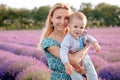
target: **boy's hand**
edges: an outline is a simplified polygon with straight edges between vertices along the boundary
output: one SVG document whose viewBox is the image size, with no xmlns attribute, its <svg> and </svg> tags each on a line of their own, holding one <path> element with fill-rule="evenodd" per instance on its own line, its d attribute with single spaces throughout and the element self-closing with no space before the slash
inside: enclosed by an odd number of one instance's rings
<svg viewBox="0 0 120 80">
<path fill-rule="evenodd" d="M 72 73 L 74 70 L 73 66 L 68 62 L 66 62 L 65 64 L 64 62 L 66 73 L 68 74 L 72 74 Z"/>
<path fill-rule="evenodd" d="M 95 42 L 93 45 L 96 52 L 100 52 L 101 48 L 99 44 L 97 43 L 99 42 Z"/>
</svg>

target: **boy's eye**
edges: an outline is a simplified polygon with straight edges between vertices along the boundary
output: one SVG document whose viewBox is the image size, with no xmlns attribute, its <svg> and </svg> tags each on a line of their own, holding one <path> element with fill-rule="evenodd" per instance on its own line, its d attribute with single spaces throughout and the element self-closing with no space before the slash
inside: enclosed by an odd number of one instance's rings
<svg viewBox="0 0 120 80">
<path fill-rule="evenodd" d="M 83 29 L 83 27 L 80 27 L 80 29 Z"/>
</svg>

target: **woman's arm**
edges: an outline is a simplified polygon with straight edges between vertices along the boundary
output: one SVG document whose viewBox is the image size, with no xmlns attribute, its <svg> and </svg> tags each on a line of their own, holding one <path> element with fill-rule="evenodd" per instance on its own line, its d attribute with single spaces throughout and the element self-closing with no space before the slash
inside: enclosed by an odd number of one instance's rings
<svg viewBox="0 0 120 80">
<path fill-rule="evenodd" d="M 69 54 L 69 56 L 68 54 L 70 62 L 72 65 L 77 64 L 83 59 L 88 50 L 90 46 L 90 44 L 88 42 L 85 47 L 81 50 L 73 54 Z"/>
<path fill-rule="evenodd" d="M 68 54 L 68 58 L 69 58 L 71 64 L 75 64 L 80 62 L 84 57 L 89 48 L 90 44 L 89 43 L 87 44 L 86 45 L 83 49 L 79 51 L 74 54 Z M 56 46 L 52 46 L 48 48 L 47 47 L 47 51 L 48 51 L 52 54 L 58 58 L 60 58 L 60 47 Z"/>
<path fill-rule="evenodd" d="M 51 47 L 47 48 L 47 52 L 48 51 L 52 54 L 58 58 L 60 58 L 60 47 L 58 46 L 49 46 Z"/>
</svg>

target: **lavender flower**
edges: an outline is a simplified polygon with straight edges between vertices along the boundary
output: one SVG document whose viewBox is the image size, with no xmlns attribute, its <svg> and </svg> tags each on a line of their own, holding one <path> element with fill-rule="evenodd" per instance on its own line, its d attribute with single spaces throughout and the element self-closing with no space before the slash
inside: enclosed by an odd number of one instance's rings
<svg viewBox="0 0 120 80">
<path fill-rule="evenodd" d="M 96 71 L 98 71 L 102 68 L 108 65 L 108 62 L 106 61 L 102 58 L 96 55 L 90 55 L 90 57 L 95 67 Z"/>
<path fill-rule="evenodd" d="M 39 51 L 36 49 L 37 47 L 38 42 L 39 44 L 39 40 L 41 36 L 42 30 L 11 30 L 7 31 L 3 30 L 5 31 L 0 31 L 0 77 L 1 75 L 5 75 L 5 76 L 4 78 L 0 78 L 0 79 L 5 80 L 14 80 L 15 75 L 16 75 L 20 72 L 27 69 L 29 67 L 35 65 L 39 62 L 41 61 L 45 63 L 43 64 L 45 66 L 47 65 L 47 62 L 46 58 L 42 51 Z M 117 34 L 120 34 L 120 27 L 117 27 L 113 28 L 92 28 L 86 29 L 88 30 L 88 34 L 90 34 L 96 38 L 100 44 L 101 48 L 101 51 L 98 53 L 95 52 L 92 47 L 90 48 L 89 53 L 90 54 L 95 54 L 91 56 L 91 60 L 92 59 L 94 64 L 97 71 L 97 72 L 103 69 L 104 68 L 106 68 L 106 66 L 112 63 L 120 62 L 120 57 L 119 59 L 120 53 L 120 35 Z M 25 55 L 26 57 L 27 55 L 26 60 L 25 59 Z M 35 59 L 35 62 L 32 60 Z M 118 71 L 120 70 L 117 67 Z M 6 76 L 7 74 L 8 76 L 7 78 Z M 37 63 L 36 61 L 37 58 Z M 9 66 L 11 67 L 6 67 Z M 13 70 L 12 68 L 13 65 Z M 105 76 L 104 78 L 106 79 Z M 23 56 L 24 58 L 22 58 Z M 115 76 L 114 74 L 113 76 Z M 18 57 L 19 56 L 21 57 Z M 14 61 L 15 60 L 17 61 Z M 33 63 L 30 63 L 31 62 Z M 112 71 L 112 68 L 111 69 Z"/>
<path fill-rule="evenodd" d="M 14 57 L 16 57 L 16 55 L 12 53 L 2 50 L 0 50 L 0 66 L 5 63 L 8 59 L 10 59 Z"/>
<path fill-rule="evenodd" d="M 102 79 L 107 80 L 120 80 L 120 62 L 116 62 L 118 63 L 115 63 L 111 64 L 113 63 L 110 64 L 106 67 L 105 67 L 98 72 L 98 74 Z"/>
<path fill-rule="evenodd" d="M 18 44 L 12 43 L 1 42 L 0 44 L 0 48 L 7 51 L 18 55 L 31 56 L 36 58 L 37 59 L 41 60 L 41 58 L 42 58 L 44 54 L 43 55 L 43 51 L 38 51 L 37 48 L 26 46 Z"/>
<path fill-rule="evenodd" d="M 6 62 L 5 62 L 0 66 L 0 70 L 3 70 L 1 72 L 6 74 L 7 73 L 8 73 L 14 77 L 20 72 L 27 68 L 28 67 L 32 66 L 33 65 L 40 64 L 40 66 L 42 66 L 46 67 L 45 64 L 44 64 L 36 59 L 32 57 L 22 56 L 14 56 L 16 57 L 6 60 Z"/>
<path fill-rule="evenodd" d="M 32 66 L 31 66 L 21 72 L 17 75 L 16 80 L 49 80 L 50 79 L 50 75 L 51 73 L 49 69 L 45 67 L 41 67 L 40 65 L 34 65 Z"/>
</svg>

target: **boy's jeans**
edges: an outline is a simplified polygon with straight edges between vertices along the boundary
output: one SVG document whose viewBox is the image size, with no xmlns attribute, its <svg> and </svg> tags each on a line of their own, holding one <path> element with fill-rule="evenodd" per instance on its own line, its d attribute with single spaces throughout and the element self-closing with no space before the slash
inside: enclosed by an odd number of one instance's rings
<svg viewBox="0 0 120 80">
<path fill-rule="evenodd" d="M 86 72 L 87 80 L 98 80 L 98 77 L 96 71 L 92 62 L 88 54 L 86 54 L 85 59 L 84 57 L 83 61 L 85 65 Z M 83 80 L 83 78 L 81 74 L 76 72 L 75 70 L 70 76 L 71 76 L 72 80 Z"/>
</svg>

